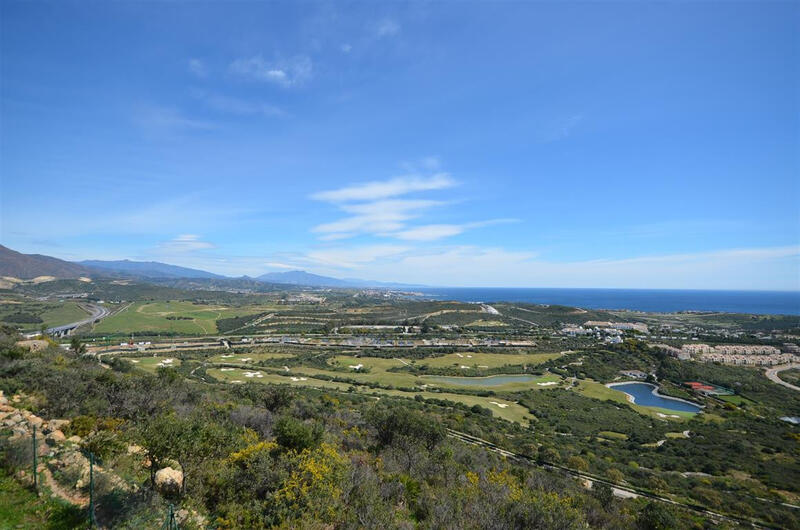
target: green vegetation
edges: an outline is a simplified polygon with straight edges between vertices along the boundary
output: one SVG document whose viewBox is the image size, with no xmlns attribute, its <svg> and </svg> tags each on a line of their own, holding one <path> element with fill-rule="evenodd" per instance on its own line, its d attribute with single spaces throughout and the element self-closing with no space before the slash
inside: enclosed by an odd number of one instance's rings
<svg viewBox="0 0 800 530">
<path fill-rule="evenodd" d="M 23 330 L 27 331 L 58 326 L 86 318 L 89 314 L 74 301 L 52 302 L 45 302 L 29 300 L 15 297 L 10 297 L 0 301 L 0 323 L 5 323 Z"/>
<path fill-rule="evenodd" d="M 797 504 L 800 497 L 800 431 L 779 417 L 800 415 L 800 394 L 770 382 L 760 369 L 680 361 L 662 354 L 627 332 L 624 343 L 610 346 L 585 337 L 564 337 L 561 323 L 630 319 L 628 314 L 497 302 L 498 316 L 474 304 L 353 296 L 353 292 L 324 291 L 325 302 L 310 302 L 291 290 L 242 294 L 98 282 L 92 286 L 59 282 L 61 289 L 85 289 L 92 301 L 102 296 L 118 311 L 84 336 L 72 337 L 68 348 L 49 347 L 35 354 L 13 344 L 18 338 L 10 328 L 0 332 L 0 390 L 24 395 L 19 405 L 45 418 L 72 419 L 64 434 L 81 436 L 80 446 L 99 455 L 103 468 L 139 490 L 105 488 L 102 518 L 107 527 L 156 527 L 168 501 L 203 517 L 187 524 L 220 528 L 318 527 L 453 528 L 711 528 L 713 524 L 702 516 L 655 502 L 616 499 L 609 487 L 583 488 L 579 482 L 535 465 L 557 464 L 684 503 L 784 528 L 800 527 L 798 512 L 779 503 Z M 703 412 L 694 414 L 637 406 L 604 384 L 622 379 L 621 371 L 644 371 L 663 393 L 703 403 Z M 533 464 L 510 460 L 446 436 L 447 428 L 483 439 L 504 449 L 527 455 Z M 94 356 L 103 335 L 127 337 L 153 335 L 154 351 L 128 351 L 109 339 L 100 364 Z M 185 473 L 183 490 L 162 496 L 153 486 L 155 468 L 169 466 Z M 9 432 L 0 427 L 0 444 L 9 481 L 21 458 Z M 694 394 L 682 384 L 695 379 L 734 390 L 732 396 L 706 397 Z M 638 315 L 649 323 L 711 321 L 712 315 Z M 23 307 L 7 311 L 40 315 L 24 304 L 63 304 L 27 300 L 14 292 Z M 55 479 L 74 486 L 74 470 L 55 470 Z M 721 317 L 717 324 L 733 330 L 748 319 Z M 56 511 L 47 509 L 31 524 L 47 527 Z M 28 285 L 24 290 L 41 294 L 56 288 Z M 503 384 L 489 385 L 504 374 L 518 377 Z M 226 332 L 227 346 L 208 335 Z"/>
<path fill-rule="evenodd" d="M 49 530 L 70 530 L 80 526 L 87 520 L 84 511 L 62 501 L 52 499 L 46 496 L 39 497 L 33 493 L 32 489 L 24 486 L 12 478 L 6 469 L 0 466 L 0 530 L 7 530 L 22 528 L 33 528 Z"/>
<path fill-rule="evenodd" d="M 241 312 L 241 309 L 223 306 L 207 305 L 198 305 L 184 301 L 165 301 L 163 302 L 136 302 L 108 317 L 95 326 L 94 333 L 99 334 L 124 334 L 136 332 L 141 334 L 150 332 L 155 333 L 164 332 L 191 335 L 204 335 L 217 333 L 216 321 L 226 315 Z M 254 313 L 259 311 L 255 308 L 251 308 Z"/>
</svg>

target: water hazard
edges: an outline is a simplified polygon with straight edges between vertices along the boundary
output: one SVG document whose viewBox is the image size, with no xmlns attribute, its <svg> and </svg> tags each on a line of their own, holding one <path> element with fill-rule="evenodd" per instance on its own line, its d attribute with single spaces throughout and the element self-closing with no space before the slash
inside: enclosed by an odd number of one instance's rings
<svg viewBox="0 0 800 530">
<path fill-rule="evenodd" d="M 612 390 L 623 392 L 633 398 L 635 404 L 648 407 L 654 407 L 676 411 L 685 412 L 699 412 L 701 407 L 682 400 L 660 395 L 656 393 L 657 387 L 646 383 L 626 383 L 610 386 Z"/>
</svg>

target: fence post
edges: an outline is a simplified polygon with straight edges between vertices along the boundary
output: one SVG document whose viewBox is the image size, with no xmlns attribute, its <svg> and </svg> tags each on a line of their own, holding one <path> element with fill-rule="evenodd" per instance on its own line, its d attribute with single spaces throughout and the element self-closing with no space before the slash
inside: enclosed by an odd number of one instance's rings
<svg viewBox="0 0 800 530">
<path fill-rule="evenodd" d="M 33 483 L 34 491 L 38 494 L 38 473 L 37 466 L 38 468 L 37 455 L 36 430 L 36 426 L 34 423 L 32 432 L 33 450 Z"/>
<path fill-rule="evenodd" d="M 94 455 L 91 451 L 90 454 L 90 477 L 89 492 L 90 496 L 89 509 L 89 521 L 90 527 L 95 527 L 97 523 L 95 518 L 94 507 L 94 486 L 93 477 Z"/>
</svg>

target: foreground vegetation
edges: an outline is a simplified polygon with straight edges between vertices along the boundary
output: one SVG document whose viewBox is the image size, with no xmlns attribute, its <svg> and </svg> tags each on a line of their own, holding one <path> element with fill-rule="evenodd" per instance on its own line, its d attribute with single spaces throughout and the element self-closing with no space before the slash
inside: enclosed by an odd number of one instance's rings
<svg viewBox="0 0 800 530">
<path fill-rule="evenodd" d="M 624 500 L 599 483 L 588 489 L 578 480 L 541 466 L 561 466 L 638 491 L 776 528 L 798 528 L 800 496 L 800 433 L 781 417 L 800 416 L 799 394 L 766 380 L 761 370 L 675 360 L 651 348 L 631 331 L 621 344 L 604 344 L 592 338 L 563 336 L 561 326 L 591 319 L 616 320 L 627 315 L 552 306 L 493 304 L 496 315 L 481 305 L 374 297 L 356 292 L 327 291 L 312 302 L 291 290 L 242 294 L 113 283 L 28 285 L 29 293 L 6 293 L 31 311 L 47 290 L 83 289 L 90 301 L 104 300 L 114 311 L 111 317 L 86 327 L 70 350 L 53 343 L 36 353 L 15 345 L 21 325 L 2 328 L 0 339 L 0 388 L 19 411 L 29 410 L 46 419 L 67 418 L 65 450 L 93 451 L 100 466 L 96 513 L 101 525 L 117 528 L 159 528 L 172 502 L 184 528 L 300 528 L 698 528 L 731 526 L 735 523 L 641 498 Z M 28 486 L 19 472 L 29 466 L 30 450 L 17 426 L 0 427 L 6 494 L 0 508 L 21 513 L 14 524 L 58 528 L 73 515 L 86 518 L 87 510 L 59 511 L 63 504 L 13 502 Z M 606 387 L 628 370 L 640 370 L 659 383 L 660 392 L 702 404 L 703 413 L 682 413 L 631 404 L 622 393 Z M 86 497 L 81 470 L 58 453 L 41 459 L 64 490 Z M 529 463 L 513 461 L 447 436 L 447 429 L 474 436 L 529 458 Z M 696 324 L 713 318 L 726 330 L 749 321 L 744 317 L 671 315 L 664 321 Z M 177 492 L 156 488 L 154 472 L 166 466 L 182 472 L 185 480 Z M 697 396 L 682 386 L 685 381 L 703 381 L 734 390 L 733 396 Z M 153 346 L 119 347 L 132 334 Z M 789 318 L 769 320 L 789 330 L 795 321 Z M 644 315 L 651 325 L 659 325 L 656 316 Z"/>
</svg>

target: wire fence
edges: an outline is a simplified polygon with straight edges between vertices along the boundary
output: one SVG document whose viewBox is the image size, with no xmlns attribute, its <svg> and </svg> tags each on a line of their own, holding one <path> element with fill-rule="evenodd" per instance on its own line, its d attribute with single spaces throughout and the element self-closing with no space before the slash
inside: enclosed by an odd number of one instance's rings
<svg viewBox="0 0 800 530">
<path fill-rule="evenodd" d="M 180 530 L 174 506 L 171 502 L 167 508 L 165 516 L 158 516 L 157 512 L 141 513 L 134 516 L 132 520 L 125 521 L 118 526 L 128 528 L 159 528 L 163 530 Z M 101 528 L 97 518 L 97 497 L 95 489 L 95 471 L 96 459 L 94 453 L 86 450 L 84 454 L 89 462 L 89 472 L 88 491 L 89 501 L 86 510 L 86 522 L 89 528 Z M 40 464 L 39 457 L 41 438 L 36 426 L 33 424 L 31 440 L 31 465 L 32 477 L 31 486 L 37 497 L 43 494 L 39 468 Z M 24 453 L 19 455 L 18 466 L 27 467 L 24 463 L 28 449 L 24 448 Z M 21 448 L 27 445 L 23 444 Z"/>
</svg>

